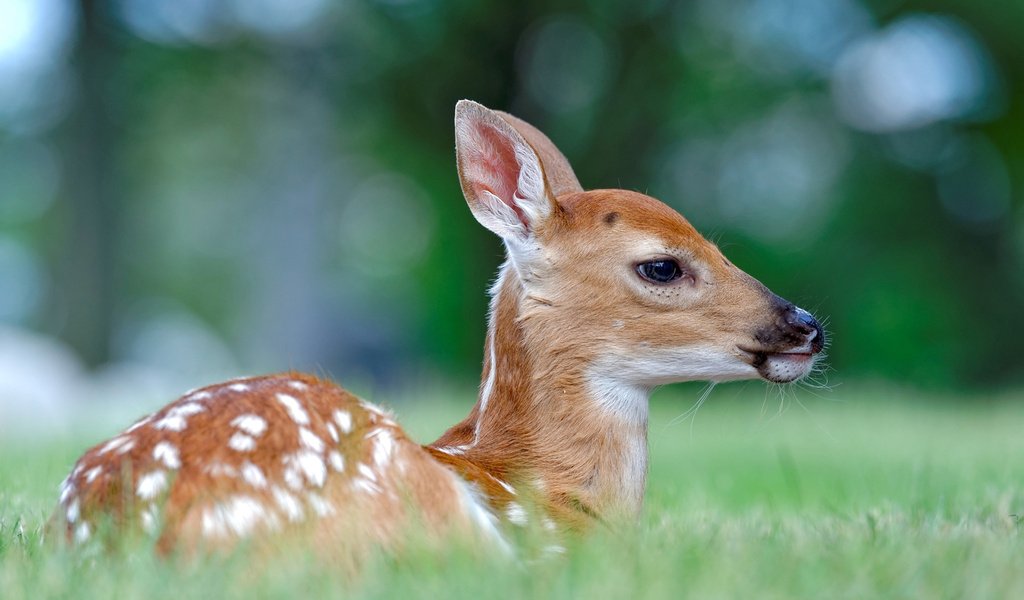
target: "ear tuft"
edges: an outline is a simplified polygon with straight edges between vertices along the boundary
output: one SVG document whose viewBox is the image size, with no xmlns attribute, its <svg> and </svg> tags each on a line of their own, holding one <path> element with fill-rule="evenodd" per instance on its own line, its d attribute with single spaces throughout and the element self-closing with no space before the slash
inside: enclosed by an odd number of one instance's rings
<svg viewBox="0 0 1024 600">
<path fill-rule="evenodd" d="M 555 205 L 538 155 L 526 140 L 509 123 L 496 113 L 477 103 L 462 99 L 456 104 L 455 120 L 457 162 L 462 189 L 471 210 L 480 223 L 507 241 L 523 242 L 529 239 L 535 230 L 551 213 Z"/>
</svg>

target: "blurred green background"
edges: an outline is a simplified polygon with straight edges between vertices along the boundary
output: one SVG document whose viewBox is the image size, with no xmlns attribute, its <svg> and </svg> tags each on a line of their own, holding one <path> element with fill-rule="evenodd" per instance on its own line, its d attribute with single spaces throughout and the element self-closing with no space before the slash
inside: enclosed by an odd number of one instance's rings
<svg viewBox="0 0 1024 600">
<path fill-rule="evenodd" d="M 1020 190 L 1024 166 L 1024 54 L 1019 29 L 1024 3 L 873 0 L 534 1 L 498 3 L 463 0 L 0 0 L 0 397 L 37 414 L 57 414 L 68 396 L 109 399 L 149 390 L 160 395 L 225 376 L 293 368 L 324 372 L 364 390 L 444 381 L 470 385 L 479 374 L 487 286 L 503 254 L 497 239 L 474 222 L 459 192 L 454 163 L 452 120 L 455 100 L 467 97 L 512 112 L 539 126 L 563 149 L 587 188 L 619 187 L 648 192 L 677 208 L 739 265 L 780 294 L 825 318 L 832 339 L 830 382 L 888 380 L 926 389 L 987 390 L 1024 384 L 1019 335 L 1024 331 L 1024 217 Z"/>
</svg>

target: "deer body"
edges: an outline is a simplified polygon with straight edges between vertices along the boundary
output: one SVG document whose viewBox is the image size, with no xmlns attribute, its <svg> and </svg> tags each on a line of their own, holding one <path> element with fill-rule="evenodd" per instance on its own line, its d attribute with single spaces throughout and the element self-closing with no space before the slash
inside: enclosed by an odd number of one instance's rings
<svg viewBox="0 0 1024 600">
<path fill-rule="evenodd" d="M 514 117 L 463 100 L 456 108 L 457 155 L 463 192 L 476 219 L 503 239 L 509 255 L 493 288 L 479 399 L 468 416 L 427 447 L 413 444 L 389 416 L 330 383 L 304 375 L 290 374 L 234 381 L 193 392 L 83 455 L 63 485 L 55 520 L 64 523 L 69 540 L 89 539 L 97 516 L 112 518 L 117 524 L 154 530 L 160 549 L 229 544 L 248 538 L 274 539 L 287 531 L 307 533 L 317 549 L 355 563 L 368 548 L 396 549 L 414 522 L 439 540 L 455 531 L 471 531 L 494 546 L 507 547 L 502 531 L 532 521 L 549 528 L 584 530 L 600 519 L 631 518 L 641 510 L 647 470 L 647 400 L 653 387 L 676 381 L 762 378 L 783 383 L 808 374 L 825 338 L 812 316 L 779 298 L 736 267 L 674 210 L 646 195 L 620 190 L 583 191 L 564 157 L 542 133 Z"/>
</svg>

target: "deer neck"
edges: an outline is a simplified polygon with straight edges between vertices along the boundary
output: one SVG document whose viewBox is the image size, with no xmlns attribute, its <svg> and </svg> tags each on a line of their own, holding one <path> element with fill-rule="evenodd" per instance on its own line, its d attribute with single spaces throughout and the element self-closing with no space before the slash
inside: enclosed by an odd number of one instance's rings
<svg viewBox="0 0 1024 600">
<path fill-rule="evenodd" d="M 431 447 L 483 471 L 487 477 L 510 483 L 517 491 L 525 489 L 553 515 L 573 520 L 636 515 L 642 506 L 647 467 L 647 408 L 649 389 L 620 383 L 596 371 L 597 363 L 593 348 L 577 345 L 570 336 L 558 335 L 573 323 L 559 323 L 556 309 L 544 300 L 527 295 L 515 268 L 505 263 L 493 290 L 479 399 L 467 418 L 447 431 Z"/>
</svg>

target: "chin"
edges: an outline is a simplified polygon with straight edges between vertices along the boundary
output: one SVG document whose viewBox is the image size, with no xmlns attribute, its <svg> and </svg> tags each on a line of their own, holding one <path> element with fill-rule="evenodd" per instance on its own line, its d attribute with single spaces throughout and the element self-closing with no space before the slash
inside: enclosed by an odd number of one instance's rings
<svg viewBox="0 0 1024 600">
<path fill-rule="evenodd" d="M 776 353 L 766 355 L 764 360 L 758 367 L 758 372 L 762 379 L 776 383 L 789 383 L 797 381 L 805 377 L 812 372 L 816 359 L 815 355 L 810 353 Z"/>
</svg>

